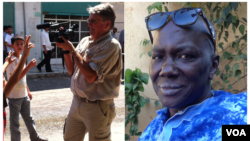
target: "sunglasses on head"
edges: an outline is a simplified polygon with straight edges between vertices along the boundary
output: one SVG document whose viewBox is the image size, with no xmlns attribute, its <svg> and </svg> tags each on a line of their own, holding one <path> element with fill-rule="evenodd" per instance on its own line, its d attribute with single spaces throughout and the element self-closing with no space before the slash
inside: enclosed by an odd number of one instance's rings
<svg viewBox="0 0 250 141">
<path fill-rule="evenodd" d="M 214 47 L 216 46 L 216 40 L 215 31 L 213 26 L 208 20 L 203 12 L 201 8 L 195 8 L 190 7 L 186 8 L 183 8 L 175 11 L 167 12 L 158 12 L 150 15 L 145 18 L 146 25 L 147 27 L 151 42 L 153 45 L 153 39 L 151 31 L 161 28 L 166 22 L 169 16 L 170 15 L 171 15 L 175 24 L 179 26 L 189 26 L 193 24 L 197 21 L 199 15 L 202 16 L 203 19 L 210 33 L 211 37 L 213 41 Z"/>
</svg>

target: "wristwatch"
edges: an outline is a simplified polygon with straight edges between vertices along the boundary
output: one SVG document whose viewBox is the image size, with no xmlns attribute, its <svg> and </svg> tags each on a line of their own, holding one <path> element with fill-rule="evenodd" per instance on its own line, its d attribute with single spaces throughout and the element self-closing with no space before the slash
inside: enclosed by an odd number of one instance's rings
<svg viewBox="0 0 250 141">
<path fill-rule="evenodd" d="M 67 50 L 66 50 L 62 52 L 65 54 L 67 54 L 71 52 Z"/>
</svg>

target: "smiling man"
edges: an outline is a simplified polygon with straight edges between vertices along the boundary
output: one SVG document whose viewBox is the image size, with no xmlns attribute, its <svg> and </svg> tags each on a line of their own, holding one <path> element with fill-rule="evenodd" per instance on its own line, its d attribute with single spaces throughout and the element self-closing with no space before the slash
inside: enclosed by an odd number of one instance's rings
<svg viewBox="0 0 250 141">
<path fill-rule="evenodd" d="M 119 42 L 111 36 L 110 31 L 113 27 L 116 16 L 112 5 L 108 4 L 101 4 L 94 7 L 88 8 L 89 14 L 88 25 L 90 29 L 90 36 L 82 39 L 76 48 L 68 41 L 64 39 L 65 43 L 60 43 L 56 42 L 56 45 L 64 50 L 64 55 L 68 73 L 71 75 L 71 90 L 74 95 L 72 103 L 66 122 L 64 141 L 83 141 L 86 132 L 89 132 L 89 141 L 110 141 L 111 135 L 110 129 L 112 121 L 116 115 L 115 112 L 114 98 L 119 96 L 120 77 L 122 72 L 122 59 L 121 48 Z M 72 57 L 75 59 L 73 64 Z"/>
<path fill-rule="evenodd" d="M 152 57 L 149 70 L 154 89 L 160 101 L 165 108 L 157 112 L 158 116 L 149 124 L 139 139 L 139 141 L 154 141 L 206 140 L 221 140 L 221 133 L 222 125 L 233 124 L 247 124 L 247 118 L 246 113 L 247 111 L 246 92 L 236 95 L 223 91 L 211 91 L 211 81 L 218 68 L 219 62 L 219 56 L 214 54 L 215 50 L 215 34 L 213 26 L 206 18 L 201 9 L 197 8 L 185 8 L 171 12 L 163 12 L 155 13 L 146 17 L 146 23 L 153 46 Z M 151 33 L 152 30 L 157 30 L 153 40 Z"/>
</svg>

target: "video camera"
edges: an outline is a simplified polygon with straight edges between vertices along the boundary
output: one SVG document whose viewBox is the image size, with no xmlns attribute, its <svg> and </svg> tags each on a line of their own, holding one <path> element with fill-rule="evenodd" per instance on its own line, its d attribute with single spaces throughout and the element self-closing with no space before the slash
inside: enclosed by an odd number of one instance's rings
<svg viewBox="0 0 250 141">
<path fill-rule="evenodd" d="M 58 23 L 52 22 L 46 22 L 48 23 L 39 24 L 36 26 L 38 30 L 39 29 L 49 28 L 50 31 L 52 30 L 50 29 L 56 29 L 55 33 L 52 33 L 50 32 L 50 41 L 53 42 L 62 42 L 63 44 L 64 40 L 62 38 L 63 35 L 65 39 L 69 40 L 73 39 L 75 34 L 74 35 L 74 30 L 75 30 L 79 27 L 77 23 L 76 25 L 75 23 L 67 30 L 65 30 L 64 25 L 69 24 L 69 22 Z M 63 28 L 63 29 L 61 28 L 62 26 Z M 58 32 L 57 30 L 58 29 Z"/>
</svg>

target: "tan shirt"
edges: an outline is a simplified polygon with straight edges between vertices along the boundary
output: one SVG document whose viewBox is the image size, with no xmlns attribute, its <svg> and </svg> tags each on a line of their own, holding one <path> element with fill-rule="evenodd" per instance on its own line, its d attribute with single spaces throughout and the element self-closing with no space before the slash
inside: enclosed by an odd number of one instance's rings
<svg viewBox="0 0 250 141">
<path fill-rule="evenodd" d="M 75 62 L 74 66 L 74 72 L 71 79 L 71 90 L 74 95 L 77 95 L 83 98 L 86 98 L 91 101 L 100 100 L 105 100 L 113 98 L 118 97 L 119 93 L 120 81 L 122 70 L 122 58 L 121 47 L 118 41 L 109 34 L 111 33 L 107 33 L 99 39 L 93 42 L 90 36 L 89 36 L 82 39 L 76 48 L 76 51 L 84 58 L 85 62 L 89 62 L 89 65 L 95 72 L 96 70 L 97 78 L 93 83 L 88 83 L 84 76 L 80 71 Z"/>
</svg>

